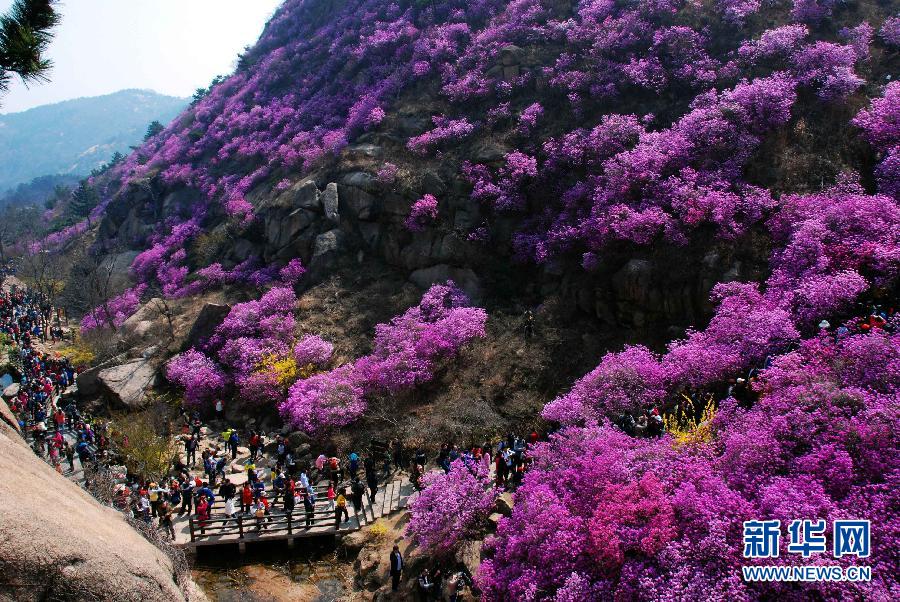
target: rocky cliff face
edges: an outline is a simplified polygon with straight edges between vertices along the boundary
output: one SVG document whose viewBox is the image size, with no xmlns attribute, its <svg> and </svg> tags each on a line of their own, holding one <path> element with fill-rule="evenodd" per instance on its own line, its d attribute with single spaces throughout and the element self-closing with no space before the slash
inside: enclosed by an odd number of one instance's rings
<svg viewBox="0 0 900 602">
<path fill-rule="evenodd" d="M 351 146 L 327 172 L 302 180 L 281 193 L 263 185 L 247 194 L 257 208 L 258 218 L 253 226 L 237 233 L 224 215 L 207 236 L 213 246 L 203 253 L 220 261 L 226 269 L 256 258 L 276 266 L 298 256 L 310 269 L 309 282 L 319 281 L 332 273 L 342 258 L 371 258 L 399 271 L 422 289 L 451 278 L 476 301 L 520 299 L 527 304 L 558 295 L 567 309 L 594 318 L 609 327 L 624 327 L 639 336 L 698 323 L 710 315 L 709 291 L 717 281 L 758 279 L 765 269 L 766 241 L 749 236 L 737 244 L 700 244 L 686 248 L 639 251 L 632 248 L 610 253 L 602 270 L 589 274 L 577 266 L 556 264 L 539 269 L 525 265 L 510 265 L 509 238 L 489 250 L 476 248 L 462 240 L 457 229 L 437 228 L 411 233 L 403 224 L 416 197 L 440 191 L 450 206 L 442 209 L 446 220 L 457 225 L 478 223 L 463 183 L 452 175 L 429 170 L 412 182 L 384 185 L 362 170 L 354 158 L 360 146 L 380 156 L 382 147 L 371 143 Z M 121 191 L 109 206 L 99 227 L 102 239 L 131 240 L 148 235 L 159 222 L 170 218 L 194 199 L 195 193 L 186 189 L 172 189 L 153 179 Z"/>
<path fill-rule="evenodd" d="M 173 564 L 165 555 L 130 527 L 119 513 L 101 505 L 83 490 L 37 458 L 17 433 L 4 422 L 0 421 L 0 472 L 4 476 L 0 485 L 0 600 L 175 600 L 196 599 L 197 594 L 186 595 L 176 580 Z M 0 409 L 6 409 L 5 402 L 0 402 Z"/>
</svg>

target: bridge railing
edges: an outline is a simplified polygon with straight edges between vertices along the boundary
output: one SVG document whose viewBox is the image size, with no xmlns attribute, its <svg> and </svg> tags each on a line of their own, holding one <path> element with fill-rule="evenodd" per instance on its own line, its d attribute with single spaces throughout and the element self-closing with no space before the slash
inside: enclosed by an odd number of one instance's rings
<svg viewBox="0 0 900 602">
<path fill-rule="evenodd" d="M 331 528 L 316 533 L 334 532 L 335 511 L 331 510 L 318 510 L 308 513 L 303 509 L 295 510 L 291 513 L 273 513 L 262 518 L 239 514 L 234 518 L 212 518 L 202 522 L 193 515 L 189 519 L 190 542 L 194 543 L 200 540 L 229 535 L 238 535 L 238 540 L 243 540 L 247 534 L 266 535 L 304 535 L 314 528 L 326 526 Z"/>
</svg>

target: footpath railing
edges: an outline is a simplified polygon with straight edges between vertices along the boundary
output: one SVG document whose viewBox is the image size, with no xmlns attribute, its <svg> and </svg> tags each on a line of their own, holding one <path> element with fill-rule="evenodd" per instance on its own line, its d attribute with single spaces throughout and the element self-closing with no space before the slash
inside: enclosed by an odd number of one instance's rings
<svg viewBox="0 0 900 602">
<path fill-rule="evenodd" d="M 249 534 L 256 535 L 255 540 L 275 536 L 283 538 L 292 536 L 301 537 L 334 533 L 339 529 L 335 527 L 335 510 L 325 508 L 308 511 L 304 507 L 296 508 L 290 513 L 279 511 L 272 512 L 264 517 L 249 516 L 239 513 L 234 517 L 219 517 L 201 520 L 194 516 L 189 516 L 189 526 L 190 542 L 195 544 L 199 541 L 236 535 L 238 540 L 243 540 Z M 374 511 L 367 497 L 363 497 L 361 512 L 350 514 L 353 505 L 348 503 L 348 513 L 351 517 L 352 531 L 360 528 L 364 522 L 375 521 Z"/>
</svg>

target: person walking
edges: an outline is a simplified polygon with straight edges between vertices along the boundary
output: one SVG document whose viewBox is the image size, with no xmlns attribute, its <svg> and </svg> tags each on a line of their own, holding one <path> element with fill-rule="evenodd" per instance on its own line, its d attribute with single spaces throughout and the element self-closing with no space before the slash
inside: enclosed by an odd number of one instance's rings
<svg viewBox="0 0 900 602">
<path fill-rule="evenodd" d="M 347 500 L 345 496 L 346 491 L 342 488 L 335 501 L 335 530 L 339 529 L 341 524 L 341 518 L 343 515 L 343 522 L 349 522 L 349 513 L 347 509 Z"/>
<path fill-rule="evenodd" d="M 160 505 L 159 512 L 159 523 L 164 532 L 169 535 L 172 541 L 176 540 L 173 522 L 173 509 L 169 502 L 165 501 Z"/>
<path fill-rule="evenodd" d="M 335 500 L 336 496 L 333 484 L 330 483 L 327 490 L 326 495 L 327 501 L 328 507 L 327 505 L 328 510 L 335 510 Z"/>
<path fill-rule="evenodd" d="M 378 485 L 378 477 L 377 473 L 374 469 L 370 471 L 367 471 L 366 475 L 367 483 L 369 490 L 369 500 L 371 504 L 374 504 L 375 496 L 377 491 Z"/>
<path fill-rule="evenodd" d="M 306 527 L 308 528 L 313 526 L 314 516 L 314 504 L 309 493 L 309 490 L 304 489 L 302 495 L 303 504 L 306 515 Z"/>
<path fill-rule="evenodd" d="M 232 431 L 227 441 L 227 444 L 232 454 L 232 461 L 236 460 L 238 454 L 239 436 L 237 430 L 232 430 Z"/>
<path fill-rule="evenodd" d="M 250 514 L 251 506 L 253 502 L 253 490 L 252 490 L 249 482 L 244 482 L 241 492 L 241 510 L 242 514 Z"/>
<path fill-rule="evenodd" d="M 186 464 L 192 469 L 196 462 L 196 453 L 199 441 L 195 435 L 193 435 L 185 441 L 185 445 L 187 458 Z"/>
<path fill-rule="evenodd" d="M 179 512 L 179 517 L 187 512 L 188 516 L 192 511 L 194 484 L 190 478 L 184 478 L 181 483 L 180 488 L 182 499 L 182 505 Z"/>
<path fill-rule="evenodd" d="M 365 494 L 365 487 L 358 478 L 354 478 L 351 487 L 351 499 L 358 525 L 361 529 L 362 526 L 360 516 L 363 508 L 363 497 Z"/>
<path fill-rule="evenodd" d="M 398 545 L 394 545 L 389 557 L 390 574 L 392 579 L 392 591 L 398 591 L 401 577 L 404 566 L 404 561 Z"/>
<path fill-rule="evenodd" d="M 65 455 L 70 467 L 70 470 L 73 474 L 75 471 L 75 463 L 74 465 L 75 452 L 74 447 L 67 441 L 64 448 Z"/>
</svg>

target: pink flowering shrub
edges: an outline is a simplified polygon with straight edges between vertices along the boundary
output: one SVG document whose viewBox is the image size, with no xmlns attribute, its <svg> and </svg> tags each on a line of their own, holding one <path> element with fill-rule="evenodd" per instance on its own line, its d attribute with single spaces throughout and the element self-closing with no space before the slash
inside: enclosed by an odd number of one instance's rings
<svg viewBox="0 0 900 602">
<path fill-rule="evenodd" d="M 482 463 L 460 458 L 451 463 L 449 473 L 431 472 L 422 477 L 422 491 L 410 504 L 410 519 L 406 531 L 423 550 L 440 557 L 448 557 L 466 538 L 477 538 L 484 530 L 487 517 L 492 511 L 499 492 L 492 484 L 490 476 Z"/>
<path fill-rule="evenodd" d="M 132 315 L 136 312 L 140 305 L 140 298 L 148 287 L 143 284 L 139 284 L 110 299 L 94 309 L 83 317 L 81 321 L 81 329 L 82 333 L 104 328 L 118 328 Z"/>
<path fill-rule="evenodd" d="M 893 16 L 888 18 L 884 21 L 880 30 L 879 31 L 879 36 L 887 46 L 895 48 L 900 48 L 900 16 Z"/>
<path fill-rule="evenodd" d="M 334 346 L 320 337 L 315 335 L 307 335 L 300 339 L 296 344 L 293 351 L 293 356 L 298 366 L 313 365 L 319 367 L 326 365 L 332 357 Z"/>
<path fill-rule="evenodd" d="M 527 134 L 534 130 L 537 125 L 538 120 L 542 117 L 544 110 L 540 103 L 534 103 L 523 109 L 519 117 L 519 132 L 523 134 Z"/>
<path fill-rule="evenodd" d="M 279 278 L 282 283 L 291 286 L 295 285 L 305 273 L 306 269 L 300 260 L 295 258 L 289 261 L 279 272 Z"/>
<path fill-rule="evenodd" d="M 597 421 L 606 416 L 617 416 L 626 412 L 637 412 L 659 403 L 666 395 L 666 372 L 656 355 L 643 346 L 631 346 L 621 352 L 606 354 L 598 367 L 575 384 L 570 392 L 554 400 L 545 406 L 542 414 L 545 419 L 567 424 L 576 424 L 585 420 Z"/>
<path fill-rule="evenodd" d="M 399 169 L 394 163 L 387 162 L 380 167 L 376 175 L 376 179 L 381 183 L 386 185 L 394 183 Z"/>
<path fill-rule="evenodd" d="M 264 360 L 271 356 L 279 357 L 287 355 L 293 342 L 295 321 L 293 313 L 296 305 L 296 296 L 290 288 L 276 287 L 266 292 L 259 300 L 236 304 L 216 330 L 214 335 L 207 345 L 207 351 L 213 354 L 232 377 L 239 390 L 241 397 L 248 401 L 278 403 L 283 398 L 271 374 L 257 372 Z"/>
<path fill-rule="evenodd" d="M 463 139 L 474 132 L 475 126 L 464 118 L 454 120 L 441 116 L 434 116 L 433 120 L 435 128 L 421 135 L 410 138 L 407 147 L 418 154 L 425 154 L 429 149 L 448 142 Z"/>
<path fill-rule="evenodd" d="M 830 17 L 835 6 L 840 0 L 793 0 L 793 6 L 791 12 L 791 17 L 797 21 L 802 21 L 814 24 L 818 23 L 827 17 Z"/>
<path fill-rule="evenodd" d="M 861 111 L 852 122 L 863 131 L 864 136 L 874 148 L 883 153 L 883 159 L 875 169 L 880 191 L 895 198 L 900 198 L 900 185 L 896 176 L 900 173 L 900 82 L 894 81 L 885 86 L 883 97 L 874 99 L 869 108 Z"/>
<path fill-rule="evenodd" d="M 485 336 L 486 314 L 483 309 L 468 307 L 468 299 L 451 281 L 444 285 L 435 285 L 424 294 L 420 303 L 389 323 L 377 325 L 372 353 L 340 367 L 296 382 L 291 388 L 287 400 L 279 406 L 283 418 L 297 428 L 316 433 L 347 425 L 359 418 L 368 406 L 368 398 L 379 395 L 394 394 L 411 389 L 432 379 L 440 361 L 452 358 L 472 339 Z"/>
<path fill-rule="evenodd" d="M 755 14 L 759 9 L 761 4 L 761 0 L 717 0 L 718 9 L 721 10 L 726 21 L 738 26 L 742 26 L 750 15 Z"/>
<path fill-rule="evenodd" d="M 896 588 L 896 560 L 889 551 L 900 537 L 900 528 L 878 514 L 899 499 L 891 484 L 896 481 L 900 440 L 887 411 L 900 384 L 900 338 L 882 331 L 835 339 L 831 336 L 805 340 L 797 350 L 779 356 L 758 382 L 763 397 L 748 411 L 727 400 L 721 403 L 710 444 L 675 448 L 665 439 L 633 439 L 611 427 L 568 428 L 534 449 L 535 463 L 517 494 L 512 517 L 501 520 L 496 536 L 485 543 L 486 558 L 477 576 L 485 600 L 530 599 L 543 600 L 564 599 L 571 588 L 592 593 L 590 599 L 662 599 L 701 596 L 705 599 L 804 599 L 810 596 L 885 598 Z M 859 518 L 882 522 L 882 546 L 866 561 L 886 571 L 869 583 L 770 583 L 741 581 L 739 566 L 754 562 L 743 558 L 742 521 L 780 519 L 783 526 L 800 516 L 814 519 Z M 786 553 L 787 533 L 782 531 L 780 564 L 806 564 L 801 556 Z M 845 567 L 856 559 L 827 559 Z"/>
<path fill-rule="evenodd" d="M 418 232 L 424 230 L 427 225 L 435 221 L 438 216 L 438 201 L 432 194 L 426 194 L 414 203 L 409 214 L 404 223 L 407 230 L 414 232 Z"/>
<path fill-rule="evenodd" d="M 185 389 L 185 400 L 188 404 L 197 405 L 211 402 L 214 398 L 223 394 L 228 382 L 222 371 L 209 357 L 194 349 L 190 350 L 174 357 L 166 364 L 166 377 L 173 383 Z"/>
</svg>

